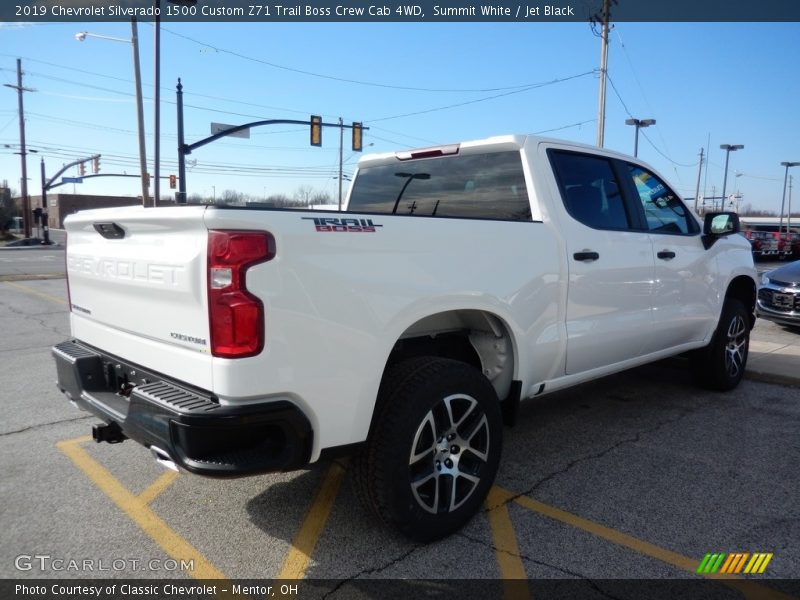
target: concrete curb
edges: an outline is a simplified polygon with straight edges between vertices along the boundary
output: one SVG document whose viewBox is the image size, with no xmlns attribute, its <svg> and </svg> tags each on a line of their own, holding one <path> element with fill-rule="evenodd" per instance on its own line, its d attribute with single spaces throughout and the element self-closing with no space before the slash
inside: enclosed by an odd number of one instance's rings
<svg viewBox="0 0 800 600">
<path fill-rule="evenodd" d="M 800 388 L 800 377 L 795 377 L 763 370 L 753 370 L 748 368 L 745 372 L 745 378 L 754 381 L 765 383 L 785 386 L 787 387 Z"/>
</svg>

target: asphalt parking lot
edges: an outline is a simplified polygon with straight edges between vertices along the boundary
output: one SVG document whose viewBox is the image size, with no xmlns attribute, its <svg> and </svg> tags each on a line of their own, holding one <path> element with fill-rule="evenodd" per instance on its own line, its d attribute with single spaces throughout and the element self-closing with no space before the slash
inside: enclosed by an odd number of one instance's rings
<svg viewBox="0 0 800 600">
<path fill-rule="evenodd" d="M 713 584 L 741 598 L 792 598 L 800 572 L 800 441 L 800 404 L 797 389 L 748 380 L 730 394 L 713 394 L 693 388 L 679 358 L 607 378 L 523 406 L 517 427 L 507 430 L 500 474 L 485 507 L 461 532 L 435 544 L 416 545 L 385 529 L 361 508 L 350 489 L 347 460 L 319 464 L 306 471 L 233 480 L 213 480 L 165 470 L 153 461 L 148 451 L 132 442 L 96 445 L 87 436 L 95 419 L 73 408 L 54 387 L 55 369 L 48 348 L 69 336 L 64 279 L 0 281 L 0 402 L 4 408 L 0 427 L 2 543 L 0 547 L 0 578 L 84 578 L 309 579 L 338 581 L 333 597 L 351 597 L 345 592 L 364 579 L 510 579 L 531 592 L 542 579 L 577 579 L 591 583 L 597 597 L 625 597 L 607 590 L 603 581 L 619 579 L 693 579 L 707 553 L 772 554 L 764 573 L 732 575 Z M 761 321 L 757 327 L 778 327 Z"/>
</svg>

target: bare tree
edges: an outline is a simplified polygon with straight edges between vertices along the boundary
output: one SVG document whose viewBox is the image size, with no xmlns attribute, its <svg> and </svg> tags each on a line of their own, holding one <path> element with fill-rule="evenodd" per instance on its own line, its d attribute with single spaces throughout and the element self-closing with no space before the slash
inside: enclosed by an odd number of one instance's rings
<svg viewBox="0 0 800 600">
<path fill-rule="evenodd" d="M 312 203 L 312 198 L 315 192 L 313 187 L 309 185 L 301 185 L 295 190 L 293 199 L 304 205 L 308 205 Z"/>
<path fill-rule="evenodd" d="M 238 204 L 242 204 L 245 200 L 245 196 L 243 193 L 235 191 L 236 190 L 227 189 L 222 192 L 218 198 L 218 201 L 221 203 L 233 205 Z"/>
<path fill-rule="evenodd" d="M 311 199 L 310 203 L 314 205 L 333 204 L 333 200 L 330 194 L 326 191 L 315 191 Z"/>
<path fill-rule="evenodd" d="M 8 188 L 2 187 L 0 190 L 0 233 L 7 231 L 12 223 L 12 218 L 16 213 L 16 208 L 12 199 L 14 192 Z"/>
</svg>

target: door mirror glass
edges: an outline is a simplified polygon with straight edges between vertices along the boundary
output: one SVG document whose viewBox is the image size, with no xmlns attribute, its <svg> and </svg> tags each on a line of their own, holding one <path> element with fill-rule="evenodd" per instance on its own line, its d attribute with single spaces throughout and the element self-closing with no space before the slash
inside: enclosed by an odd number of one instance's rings
<svg viewBox="0 0 800 600">
<path fill-rule="evenodd" d="M 740 232 L 740 227 L 738 215 L 732 212 L 725 212 L 723 213 L 708 213 L 705 215 L 704 230 L 705 235 L 722 236 Z"/>
</svg>

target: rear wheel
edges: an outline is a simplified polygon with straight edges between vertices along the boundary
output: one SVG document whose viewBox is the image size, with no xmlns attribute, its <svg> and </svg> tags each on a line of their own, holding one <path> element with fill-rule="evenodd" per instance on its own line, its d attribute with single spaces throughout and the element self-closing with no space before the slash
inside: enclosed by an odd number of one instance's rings
<svg viewBox="0 0 800 600">
<path fill-rule="evenodd" d="M 736 387 L 744 374 L 749 350 L 750 316 L 742 303 L 729 297 L 725 302 L 719 324 L 709 345 L 702 349 L 695 351 L 690 357 L 693 373 L 697 382 L 704 387 L 719 391 L 727 391 Z"/>
<path fill-rule="evenodd" d="M 415 541 L 430 541 L 447 535 L 462 527 L 481 506 L 495 478 L 501 452 L 502 422 L 499 404 L 493 387 L 481 373 L 467 364 L 447 359 L 424 357 L 406 361 L 395 366 L 387 376 L 381 390 L 378 415 L 366 447 L 355 461 L 355 486 L 361 500 L 385 522 Z"/>
</svg>

